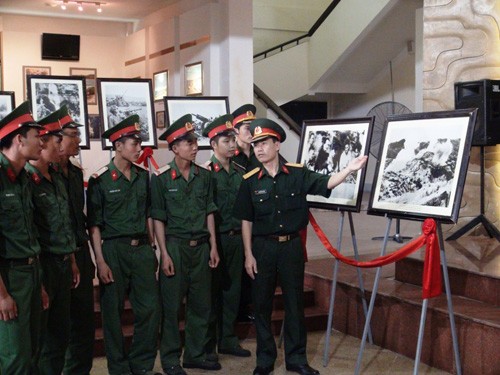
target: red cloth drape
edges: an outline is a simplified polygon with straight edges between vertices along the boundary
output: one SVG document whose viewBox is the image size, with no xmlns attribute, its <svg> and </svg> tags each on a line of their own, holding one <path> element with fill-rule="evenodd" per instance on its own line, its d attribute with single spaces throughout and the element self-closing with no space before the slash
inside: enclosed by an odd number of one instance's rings
<svg viewBox="0 0 500 375">
<path fill-rule="evenodd" d="M 160 168 L 159 167 L 153 156 L 153 149 L 150 147 L 145 147 L 142 153 L 137 161 L 137 165 L 143 163 L 144 166 L 149 169 L 148 160 L 148 158 L 151 162 L 152 166 L 156 169 Z"/>
<path fill-rule="evenodd" d="M 341 254 L 333 247 L 324 233 L 317 223 L 313 215 L 309 211 L 309 220 L 315 232 L 326 249 L 338 260 L 342 262 L 356 267 L 369 268 L 378 267 L 392 263 L 402 259 L 424 246 L 426 246 L 426 250 L 422 283 L 423 288 L 422 293 L 423 298 L 431 298 L 440 295 L 442 291 L 440 261 L 440 257 L 438 239 L 436 233 L 436 224 L 434 220 L 429 218 L 425 220 L 422 226 L 422 235 L 402 247 L 393 253 L 382 256 L 370 261 L 360 262 L 354 260 L 346 257 Z"/>
</svg>

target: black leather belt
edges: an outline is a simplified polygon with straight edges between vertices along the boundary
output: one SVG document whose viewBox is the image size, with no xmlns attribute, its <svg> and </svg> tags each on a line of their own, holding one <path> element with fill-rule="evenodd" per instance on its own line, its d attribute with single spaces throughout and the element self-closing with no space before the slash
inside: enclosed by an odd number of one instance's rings
<svg viewBox="0 0 500 375">
<path fill-rule="evenodd" d="M 171 241 L 174 242 L 191 247 L 195 247 L 199 246 L 208 242 L 208 236 L 198 239 L 185 239 L 173 236 L 167 236 L 167 241 Z"/>
<path fill-rule="evenodd" d="M 70 254 L 58 254 L 47 252 L 42 252 L 41 256 L 47 258 L 52 258 L 62 262 L 66 261 L 70 258 Z"/>
<path fill-rule="evenodd" d="M 0 256 L 0 266 L 5 266 L 9 267 L 18 266 L 22 266 L 31 265 L 37 262 L 38 262 L 39 258 L 38 255 L 36 256 L 24 258 L 10 259 L 1 258 Z"/>
<path fill-rule="evenodd" d="M 130 236 L 123 236 L 121 237 L 117 237 L 109 239 L 107 240 L 115 240 L 121 243 L 122 243 L 135 247 L 148 244 L 149 243 L 148 238 L 144 237 L 139 238 L 135 238 Z"/>
<path fill-rule="evenodd" d="M 238 235 L 240 235 L 242 233 L 241 229 L 233 229 L 226 232 L 223 232 L 223 234 L 231 236 Z"/>
<path fill-rule="evenodd" d="M 298 237 L 299 237 L 299 233 L 291 233 L 293 234 L 283 235 L 268 235 L 264 237 L 271 239 L 272 239 L 278 242 L 286 242 Z"/>
</svg>

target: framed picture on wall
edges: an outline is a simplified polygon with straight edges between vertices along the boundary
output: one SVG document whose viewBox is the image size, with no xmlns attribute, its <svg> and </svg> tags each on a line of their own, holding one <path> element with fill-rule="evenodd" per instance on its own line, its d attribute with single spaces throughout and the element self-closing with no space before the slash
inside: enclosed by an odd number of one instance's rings
<svg viewBox="0 0 500 375">
<path fill-rule="evenodd" d="M 28 99 L 29 98 L 27 94 L 27 77 L 30 75 L 34 75 L 38 76 L 45 75 L 50 75 L 51 73 L 51 67 L 47 66 L 23 66 L 23 95 L 24 99 Z"/>
<path fill-rule="evenodd" d="M 156 127 L 160 129 L 166 128 L 165 127 L 165 111 L 157 111 L 156 114 Z"/>
<path fill-rule="evenodd" d="M 85 83 L 84 77 L 50 76 L 45 76 L 28 76 L 28 96 L 30 100 L 34 118 L 37 120 L 41 119 L 63 106 L 66 105 L 69 113 L 73 120 L 78 123 L 84 125 L 80 131 L 81 137 L 80 148 L 85 149 L 90 149 L 89 138 L 88 118 Z"/>
<path fill-rule="evenodd" d="M 89 114 L 89 121 L 88 119 L 89 127 L 89 136 L 90 140 L 100 140 L 101 138 L 101 125 L 100 116 L 97 114 Z"/>
<path fill-rule="evenodd" d="M 168 90 L 168 70 L 165 70 L 160 72 L 154 73 L 153 78 L 153 82 L 154 100 L 156 101 L 160 101 L 164 98 L 163 97 L 167 96 Z"/>
<path fill-rule="evenodd" d="M 191 64 L 185 65 L 184 73 L 185 75 L 185 95 L 190 96 L 203 95 L 203 75 L 202 62 L 197 62 Z"/>
<path fill-rule="evenodd" d="M 97 104 L 97 92 L 96 88 L 97 70 L 92 68 L 76 68 L 70 67 L 70 76 L 83 76 L 85 79 L 86 85 L 86 89 L 87 105 L 93 105 Z"/>
<path fill-rule="evenodd" d="M 1 120 L 7 115 L 11 112 L 12 112 L 15 107 L 15 93 L 12 91 L 0 91 L 0 120 Z"/>
<path fill-rule="evenodd" d="M 157 144 L 153 98 L 151 79 L 129 79 L 107 78 L 98 78 L 97 81 L 99 106 L 101 119 L 101 131 L 103 132 L 119 123 L 124 119 L 134 114 L 139 115 L 141 131 L 142 147 L 146 146 L 156 148 Z M 102 139 L 103 150 L 112 148 L 112 142 L 106 139 Z"/>
<path fill-rule="evenodd" d="M 229 113 L 229 108 L 228 97 L 224 96 L 214 96 L 212 97 L 164 97 L 165 102 L 166 124 L 167 127 L 185 114 L 191 114 L 196 135 L 198 136 L 199 149 L 210 149 L 209 139 L 201 135 L 205 126 L 219 116 Z"/>
<path fill-rule="evenodd" d="M 329 175 L 336 173 L 346 167 L 351 160 L 361 155 L 368 155 L 373 125 L 373 117 L 335 120 L 316 120 L 304 121 L 299 147 L 298 162 L 303 164 L 309 169 L 322 174 Z M 311 207 L 346 210 L 360 212 L 366 167 L 355 173 L 350 174 L 343 183 L 334 188 L 328 198 L 314 195 L 308 195 L 307 199 Z"/>
<path fill-rule="evenodd" d="M 477 110 L 459 110 L 411 114 L 388 117 L 382 139 L 382 151 L 378 162 L 369 205 L 368 213 L 406 219 L 423 220 L 430 217 L 443 222 L 452 223 L 457 222 L 467 170 L 473 130 L 476 120 Z"/>
</svg>

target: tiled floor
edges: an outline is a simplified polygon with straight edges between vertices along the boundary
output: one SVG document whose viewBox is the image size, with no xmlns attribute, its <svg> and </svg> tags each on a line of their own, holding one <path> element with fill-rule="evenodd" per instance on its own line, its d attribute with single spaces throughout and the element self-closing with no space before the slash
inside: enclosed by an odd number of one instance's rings
<svg viewBox="0 0 500 375">
<path fill-rule="evenodd" d="M 327 367 L 322 367 L 323 357 L 325 332 L 314 332 L 308 334 L 308 358 L 311 366 L 319 370 L 322 375 L 334 375 L 353 374 L 360 343 L 359 339 L 335 331 L 330 341 L 329 360 Z M 414 365 L 413 360 L 376 346 L 367 344 L 364 352 L 362 369 L 361 374 L 366 375 L 401 374 L 412 374 Z M 212 373 L 217 374 L 231 375 L 235 374 L 242 375 L 251 374 L 255 366 L 255 350 L 256 344 L 255 339 L 247 339 L 242 342 L 242 346 L 252 351 L 252 358 L 239 358 L 220 355 L 222 370 Z M 96 358 L 94 362 L 94 367 L 91 374 L 96 375 L 102 375 L 107 374 L 105 358 Z M 286 374 L 283 354 L 280 349 L 274 373 L 276 375 Z M 419 367 L 419 374 L 431 374 L 435 375 L 447 373 L 422 364 Z M 198 375 L 210 373 L 202 370 L 187 370 L 188 375 Z M 158 358 L 154 370 L 162 371 Z"/>
</svg>

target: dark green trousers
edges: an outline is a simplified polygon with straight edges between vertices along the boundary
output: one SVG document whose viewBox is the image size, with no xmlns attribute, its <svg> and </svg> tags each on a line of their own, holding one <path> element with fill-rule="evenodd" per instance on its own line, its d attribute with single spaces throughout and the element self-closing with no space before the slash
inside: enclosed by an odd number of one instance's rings
<svg viewBox="0 0 500 375">
<path fill-rule="evenodd" d="M 75 257 L 80 273 L 80 283 L 78 287 L 71 290 L 70 319 L 70 335 L 68 348 L 66 352 L 64 370 L 64 375 L 85 375 L 89 374 L 92 367 L 94 349 L 95 329 L 94 306 L 94 295 L 93 280 L 95 277 L 95 267 L 90 254 L 88 243 L 85 243 L 81 250 L 75 252 Z"/>
<path fill-rule="evenodd" d="M 49 308 L 42 312 L 41 331 L 41 337 L 39 365 L 39 375 L 60 374 L 63 368 L 66 349 L 69 342 L 70 322 L 70 294 L 72 279 L 71 263 L 69 256 L 65 260 L 42 252 L 41 257 L 41 262 L 43 274 L 43 284 L 49 297 Z"/>
<path fill-rule="evenodd" d="M 252 293 L 255 316 L 255 323 L 257 335 L 257 365 L 265 367 L 274 365 L 277 355 L 277 350 L 271 327 L 271 317 L 273 306 L 273 299 L 276 287 L 276 282 L 278 275 L 283 293 L 285 312 L 284 341 L 286 364 L 307 364 L 306 347 L 307 338 L 304 315 L 303 289 L 304 279 L 304 259 L 300 238 L 298 237 L 289 241 L 280 243 L 273 239 L 262 237 L 253 237 L 252 249 L 257 265 L 258 272 L 253 280 Z"/>
<path fill-rule="evenodd" d="M 175 268 L 175 276 L 168 277 L 160 271 L 160 285 L 163 311 L 162 322 L 160 352 L 162 368 L 165 368 L 179 364 L 182 351 L 182 344 L 179 329 L 179 317 L 184 297 L 186 297 L 185 332 L 185 346 L 183 359 L 185 363 L 199 362 L 204 360 L 206 348 L 211 305 L 211 270 L 208 264 L 209 258 L 209 247 L 207 243 L 195 247 L 191 247 L 183 242 L 167 239 L 167 248 Z"/>
<path fill-rule="evenodd" d="M 6 321 L 0 321 L 0 374 L 19 375 L 30 375 L 36 372 L 37 363 L 35 361 L 39 343 L 41 307 L 41 269 L 39 261 L 31 265 L 19 266 L 0 266 L 0 273 L 7 290 L 16 303 L 18 311 L 17 319 Z"/>
<path fill-rule="evenodd" d="M 241 234 L 234 235 L 230 235 L 222 233 L 218 235 L 218 248 L 220 259 L 219 266 L 213 271 L 212 288 L 212 309 L 209 328 L 209 337 L 207 347 L 207 353 L 215 352 L 216 344 L 219 349 L 230 349 L 239 345 L 239 341 L 234 332 L 234 325 L 238 314 L 240 299 L 242 270 L 244 255 Z"/>
<path fill-rule="evenodd" d="M 113 273 L 114 283 L 100 285 L 101 305 L 105 348 L 109 373 L 113 375 L 153 369 L 157 351 L 157 344 L 160 312 L 159 305 L 158 284 L 156 279 L 157 259 L 155 254 L 150 245 L 132 246 L 117 239 L 103 241 L 103 257 Z M 124 308 L 125 296 L 127 292 L 134 315 L 134 329 L 133 340 L 128 354 L 125 349 L 121 321 L 121 315 Z"/>
</svg>

